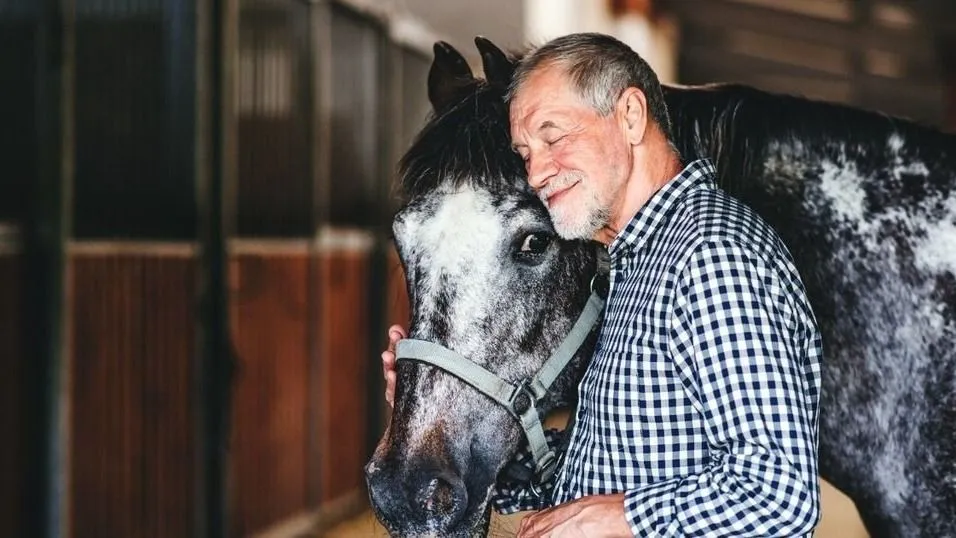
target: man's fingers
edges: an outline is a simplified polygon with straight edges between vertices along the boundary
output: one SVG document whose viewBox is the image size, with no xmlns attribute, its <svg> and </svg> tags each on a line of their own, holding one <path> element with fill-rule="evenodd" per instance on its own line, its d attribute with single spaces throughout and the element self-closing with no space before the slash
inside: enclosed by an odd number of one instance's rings
<svg viewBox="0 0 956 538">
<path fill-rule="evenodd" d="M 520 538 L 523 536 L 528 524 L 528 518 L 532 516 L 529 515 L 521 520 L 516 534 L 516 538 Z"/>
<path fill-rule="evenodd" d="M 396 374 L 393 369 L 392 371 L 387 371 L 385 375 L 386 383 L 386 387 L 385 396 L 386 400 L 390 406 L 394 406 L 394 396 L 396 381 Z"/>
<path fill-rule="evenodd" d="M 530 514 L 521 520 L 516 538 L 532 538 L 536 535 L 533 534 L 535 521 L 537 520 L 541 513 L 541 511 L 533 514 Z"/>
<path fill-rule="evenodd" d="M 397 342 L 407 336 L 403 327 L 397 324 L 389 327 L 388 330 L 389 344 L 388 349 L 381 354 L 383 365 L 383 373 L 386 381 L 385 398 L 389 405 L 393 406 L 396 381 L 396 375 L 395 370 L 396 362 L 395 347 Z"/>
<path fill-rule="evenodd" d="M 389 372 L 393 372 L 395 369 L 395 356 L 393 352 L 386 351 L 381 354 L 382 361 L 383 375 L 387 381 L 387 376 Z"/>
<path fill-rule="evenodd" d="M 402 326 L 396 324 L 391 326 L 388 330 L 389 342 L 389 349 L 393 351 L 396 343 L 400 340 L 407 337 L 406 333 Z"/>
<path fill-rule="evenodd" d="M 385 398 L 389 405 L 393 406 L 394 395 L 396 382 L 395 364 L 396 360 L 394 352 L 386 351 L 381 354 L 382 362 L 383 374 L 385 381 Z"/>
</svg>

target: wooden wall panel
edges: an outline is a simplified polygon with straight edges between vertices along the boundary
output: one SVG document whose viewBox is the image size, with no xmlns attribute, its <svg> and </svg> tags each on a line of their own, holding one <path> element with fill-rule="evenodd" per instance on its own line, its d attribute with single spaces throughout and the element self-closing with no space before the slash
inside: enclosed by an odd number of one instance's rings
<svg viewBox="0 0 956 538">
<path fill-rule="evenodd" d="M 142 293 L 142 260 L 111 255 L 107 256 L 79 256 L 72 259 L 71 289 L 74 300 L 72 305 L 73 335 L 73 478 L 73 538 L 143 537 L 143 496 L 141 478 L 143 460 L 142 381 L 144 374 L 142 358 L 141 307 L 139 303 Z"/>
<path fill-rule="evenodd" d="M 368 337 L 369 323 L 367 288 L 369 273 L 369 258 L 365 250 L 327 249 L 319 255 L 321 280 L 319 288 L 321 338 L 319 359 L 320 383 L 319 439 L 321 450 L 321 502 L 327 502 L 364 488 L 363 467 L 367 459 L 367 367 L 375 354 L 369 348 L 369 342 L 377 339 Z"/>
<path fill-rule="evenodd" d="M 0 442 L 0 504 L 0 528 L 17 536 L 20 525 L 19 513 L 20 509 L 18 489 L 22 478 L 19 471 L 21 467 L 21 446 L 20 442 L 21 418 L 20 393 L 19 389 L 22 358 L 20 340 L 22 329 L 19 323 L 20 281 L 20 256 L 12 247 L 7 250 L 0 243 L 0 427 L 4 432 L 5 442 Z"/>
<path fill-rule="evenodd" d="M 193 369 L 197 337 L 196 330 L 196 259 L 192 256 L 152 256 L 145 257 L 143 264 L 142 336 L 143 340 L 143 458 L 144 535 L 153 538 L 190 535 L 195 516 L 194 481 L 194 422 Z"/>
<path fill-rule="evenodd" d="M 310 405 L 308 395 L 310 335 L 308 282 L 309 268 L 307 245 L 304 241 L 300 248 L 286 249 L 280 252 L 240 252 L 231 256 L 230 266 L 232 334 L 238 366 L 233 403 L 232 463 L 234 507 L 233 536 L 245 536 L 307 508 L 311 463 L 307 459 L 309 437 L 307 428 Z"/>
<path fill-rule="evenodd" d="M 292 249 L 235 252 L 230 260 L 231 328 L 238 369 L 234 387 L 231 449 L 231 524 L 233 536 L 246 536 L 311 507 L 359 491 L 364 485 L 362 469 L 367 457 L 367 374 L 373 355 L 369 337 L 368 250 L 346 248 L 323 253 L 311 264 L 305 242 Z M 68 285 L 71 298 L 73 442 L 72 493 L 72 538 L 152 538 L 189 535 L 193 521 L 194 429 L 191 383 L 196 344 L 195 252 L 188 248 L 166 252 L 73 246 L 71 250 Z M 400 295 L 391 307 L 403 312 L 404 287 L 399 285 Z M 319 392 L 310 394 L 311 379 L 318 379 Z M 313 355 L 318 372 L 309 368 Z M 310 273 L 320 277 L 310 284 Z"/>
<path fill-rule="evenodd" d="M 195 261 L 190 253 L 107 252 L 84 248 L 72 253 L 69 285 L 71 294 L 73 382 L 72 392 L 73 436 L 72 488 L 73 538 L 113 538 L 187 536 L 191 531 L 193 512 L 193 427 L 191 397 L 191 372 L 194 347 Z"/>
</svg>

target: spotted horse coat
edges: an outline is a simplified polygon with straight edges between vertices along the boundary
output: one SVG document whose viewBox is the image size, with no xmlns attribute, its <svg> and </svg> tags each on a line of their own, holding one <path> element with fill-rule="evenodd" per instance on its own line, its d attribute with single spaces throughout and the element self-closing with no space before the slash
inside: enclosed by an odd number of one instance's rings
<svg viewBox="0 0 956 538">
<path fill-rule="evenodd" d="M 756 210 L 785 240 L 802 275 L 824 338 L 820 438 L 820 474 L 853 499 L 871 537 L 956 536 L 956 137 L 916 123 L 860 109 L 736 85 L 718 84 L 694 87 L 665 86 L 677 147 L 685 161 L 708 156 L 717 164 L 721 187 Z M 546 358 L 585 301 L 596 254 L 587 244 L 555 238 L 544 208 L 528 188 L 522 164 L 511 150 L 503 93 L 515 61 L 486 40 L 478 38 L 487 80 L 475 79 L 460 54 L 445 43 L 437 43 L 428 86 L 435 113 L 402 160 L 402 188 L 408 202 L 396 218 L 396 239 L 406 272 L 413 313 L 410 336 L 439 342 L 510 380 L 531 374 Z M 480 536 L 487 523 L 488 498 L 495 478 L 522 443 L 521 432 L 508 415 L 453 376 L 419 364 L 400 364 L 395 409 L 389 427 L 367 469 L 372 504 L 385 525 L 396 535 Z M 541 408 L 542 412 L 571 399 L 591 351 L 586 347 Z M 520 257 L 530 241 L 537 245 L 537 266 Z"/>
</svg>

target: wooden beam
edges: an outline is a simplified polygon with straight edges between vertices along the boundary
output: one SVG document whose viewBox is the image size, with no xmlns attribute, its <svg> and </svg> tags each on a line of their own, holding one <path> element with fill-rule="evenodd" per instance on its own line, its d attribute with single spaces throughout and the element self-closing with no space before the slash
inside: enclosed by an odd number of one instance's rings
<svg viewBox="0 0 956 538">
<path fill-rule="evenodd" d="M 938 124 L 941 107 L 942 83 L 928 84 L 902 79 L 892 79 L 864 74 L 860 74 L 853 85 L 850 78 L 810 68 L 785 64 L 699 45 L 686 45 L 681 49 L 680 68 L 680 82 L 691 84 L 713 82 L 738 82 L 771 90 L 846 103 L 880 110 L 890 114 L 907 116 Z M 787 88 L 782 82 L 794 80 L 794 86 Z M 798 81 L 807 81 L 804 86 Z"/>
<path fill-rule="evenodd" d="M 879 79 L 898 79 L 919 85 L 932 86 L 940 84 L 940 65 L 936 54 L 925 57 L 908 57 L 896 51 L 872 49 L 845 49 L 830 45 L 822 45 L 805 37 L 803 39 L 781 36 L 766 30 L 761 31 L 746 29 L 689 24 L 684 24 L 682 28 L 682 46 L 715 49 L 783 64 L 797 66 L 829 73 L 836 76 L 850 77 L 855 73 Z"/>
<path fill-rule="evenodd" d="M 861 28 L 856 28 L 843 22 L 806 16 L 771 8 L 719 0 L 659 0 L 660 8 L 678 17 L 682 23 L 711 28 L 745 29 L 760 32 L 766 32 L 781 37 L 806 40 L 811 36 L 815 44 L 847 50 L 858 49 L 875 49 L 895 52 L 909 57 L 932 58 L 934 54 L 932 35 L 924 31 L 925 20 L 920 22 L 915 31 L 904 29 L 882 28 L 871 25 Z"/>
<path fill-rule="evenodd" d="M 618 17 L 626 15 L 632 15 L 634 14 L 649 17 L 653 14 L 654 4 L 653 0 L 609 0 L 610 11 L 614 17 Z"/>
<path fill-rule="evenodd" d="M 682 76 L 699 72 L 697 68 L 706 67 L 704 71 L 722 78 L 746 75 L 787 75 L 813 79 L 836 81 L 847 81 L 848 77 L 809 67 L 777 62 L 757 57 L 694 44 L 685 44 L 681 51 Z M 882 88 L 898 93 L 900 99 L 938 99 L 943 83 L 939 80 L 915 80 L 911 78 L 896 79 L 861 73 L 855 81 L 859 85 Z"/>
</svg>

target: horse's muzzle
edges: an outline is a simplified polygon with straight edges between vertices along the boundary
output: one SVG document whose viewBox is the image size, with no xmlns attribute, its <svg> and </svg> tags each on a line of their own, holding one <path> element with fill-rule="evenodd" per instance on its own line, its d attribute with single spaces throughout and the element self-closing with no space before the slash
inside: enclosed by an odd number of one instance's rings
<svg viewBox="0 0 956 538">
<path fill-rule="evenodd" d="M 423 468 L 410 467 L 409 472 L 384 467 L 374 459 L 365 468 L 367 482 L 371 503 L 385 526 L 394 532 L 425 532 L 441 534 L 455 527 L 463 518 L 468 506 L 468 493 L 464 482 L 458 474 L 449 470 L 428 470 L 427 466 Z"/>
</svg>

